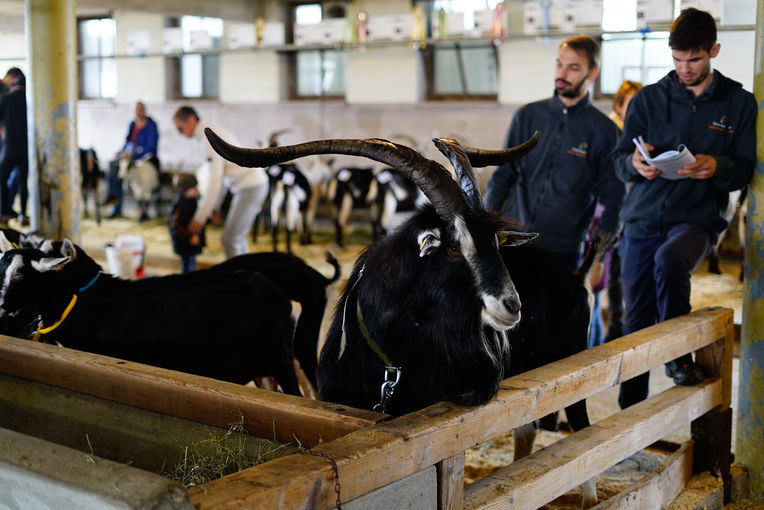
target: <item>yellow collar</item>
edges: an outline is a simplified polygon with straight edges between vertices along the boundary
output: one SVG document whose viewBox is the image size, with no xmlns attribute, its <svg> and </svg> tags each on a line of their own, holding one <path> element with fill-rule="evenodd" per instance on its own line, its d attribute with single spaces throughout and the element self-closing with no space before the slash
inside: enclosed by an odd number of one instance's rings
<svg viewBox="0 0 764 510">
<path fill-rule="evenodd" d="M 76 303 L 77 299 L 77 294 L 73 294 L 71 301 L 70 301 L 59 320 L 52 325 L 48 327 L 44 327 L 42 320 L 39 324 L 38 328 L 34 335 L 32 339 L 34 341 L 39 341 L 40 336 L 47 334 L 56 329 L 66 318 L 73 308 Z"/>
</svg>

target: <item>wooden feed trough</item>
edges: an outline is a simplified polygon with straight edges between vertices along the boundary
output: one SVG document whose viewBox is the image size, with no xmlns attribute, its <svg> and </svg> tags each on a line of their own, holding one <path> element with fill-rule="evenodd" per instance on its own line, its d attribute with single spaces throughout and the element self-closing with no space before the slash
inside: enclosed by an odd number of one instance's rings
<svg viewBox="0 0 764 510">
<path fill-rule="evenodd" d="M 712 471 L 728 482 L 730 460 L 733 311 L 721 308 L 708 308 L 665 322 L 557 362 L 503 381 L 497 397 L 483 407 L 467 408 L 443 402 L 398 418 L 256 389 L 6 337 L 0 337 L 0 373 L 184 419 L 224 428 L 241 417 L 250 433 L 311 447 L 312 455 L 295 454 L 282 457 L 188 490 L 197 509 L 255 508 L 333 508 L 339 500 L 345 508 L 388 508 L 400 506 L 393 498 L 409 497 L 404 488 L 387 494 L 382 502 L 373 499 L 377 490 L 394 483 L 400 484 L 427 471 L 434 476 L 416 478 L 418 501 L 426 507 L 448 509 L 536 509 L 689 422 L 694 439 L 670 456 L 663 467 L 636 485 L 601 503 L 598 508 L 640 508 L 640 504 L 658 508 L 673 500 L 693 472 Z M 464 486 L 464 450 L 503 435 L 518 427 L 692 351 L 709 376 L 700 385 L 689 387 L 676 386 L 604 419 L 482 479 Z"/>
</svg>

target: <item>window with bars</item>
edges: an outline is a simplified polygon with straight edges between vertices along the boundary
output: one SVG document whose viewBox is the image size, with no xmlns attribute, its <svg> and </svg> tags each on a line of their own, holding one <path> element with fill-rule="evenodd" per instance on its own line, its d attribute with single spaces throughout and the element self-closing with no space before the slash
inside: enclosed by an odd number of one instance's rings
<svg viewBox="0 0 764 510">
<path fill-rule="evenodd" d="M 498 92 L 498 57 L 497 48 L 483 40 L 472 41 L 467 39 L 427 46 L 421 53 L 425 71 L 427 98 L 431 100 L 458 99 L 496 99 Z M 476 12 L 494 9 L 500 0 L 416 0 L 415 5 L 421 7 L 426 14 L 427 32 L 429 37 L 433 36 L 433 26 L 439 26 L 440 32 L 458 35 L 470 32 L 474 29 Z M 461 21 L 464 26 L 450 26 Z M 450 24 L 446 29 L 439 25 Z"/>
<path fill-rule="evenodd" d="M 330 98 L 342 99 L 345 95 L 346 51 L 321 48 L 299 50 L 289 55 L 289 97 L 293 99 Z M 294 4 L 291 10 L 292 22 L 287 24 L 294 43 L 294 25 L 308 25 L 321 23 L 325 16 L 321 4 L 317 3 Z"/>
<path fill-rule="evenodd" d="M 116 63 L 114 58 L 115 52 L 115 21 L 111 18 L 97 18 L 95 19 L 82 19 L 78 20 L 79 53 L 80 57 L 79 68 L 80 98 L 116 98 L 117 88 Z"/>
<path fill-rule="evenodd" d="M 183 16 L 179 18 L 168 20 L 168 26 L 181 27 L 183 42 L 183 56 L 168 58 L 168 97 L 177 98 L 215 98 L 219 97 L 220 86 L 219 82 L 220 60 L 219 53 L 214 50 L 220 50 L 223 31 L 223 20 L 219 18 L 192 16 Z"/>
</svg>

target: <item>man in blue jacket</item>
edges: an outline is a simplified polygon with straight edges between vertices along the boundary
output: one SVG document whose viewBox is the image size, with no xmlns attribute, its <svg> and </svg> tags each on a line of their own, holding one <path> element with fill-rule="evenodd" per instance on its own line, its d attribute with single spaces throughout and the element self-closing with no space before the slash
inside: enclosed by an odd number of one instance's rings
<svg viewBox="0 0 764 510">
<path fill-rule="evenodd" d="M 151 162 L 159 172 L 159 161 L 157 157 L 158 141 L 158 127 L 156 123 L 151 117 L 146 115 L 145 105 L 141 102 L 137 102 L 134 109 L 135 118 L 130 122 L 124 145 L 117 154 L 117 158 L 129 157 L 132 162 L 145 159 Z M 123 180 L 119 175 L 119 159 L 111 162 L 108 181 L 109 187 L 109 195 L 104 204 L 114 204 L 114 208 L 110 218 L 122 217 Z"/>
<path fill-rule="evenodd" d="M 610 119 L 591 104 L 588 87 L 598 74 L 599 44 L 586 34 L 567 39 L 559 47 L 555 70 L 555 93 L 551 98 L 525 105 L 513 117 L 506 138 L 505 147 L 514 146 L 526 140 L 538 129 L 541 133 L 540 141 L 529 154 L 518 160 L 498 167 L 487 184 L 485 202 L 488 209 L 503 212 L 504 218 L 520 224 L 519 230 L 539 232 L 538 242 L 569 267 L 576 267 L 581 255 L 584 241 L 598 201 L 604 205 L 600 231 L 604 240 L 600 245 L 601 254 L 612 244 L 618 229 L 618 214 L 625 192 L 625 185 L 615 176 L 611 154 L 618 138 L 618 129 Z"/>
<path fill-rule="evenodd" d="M 690 273 L 709 252 L 719 233 L 727 226 L 723 216 L 729 192 L 746 186 L 752 177 L 755 163 L 755 119 L 757 111 L 754 95 L 742 89 L 741 85 L 711 68 L 711 59 L 719 55 L 715 21 L 707 12 L 691 8 L 683 10 L 672 25 L 669 38 L 675 69 L 658 82 L 642 89 L 631 102 L 622 135 L 613 155 L 619 179 L 632 184 L 620 215 L 624 225 L 624 237 L 620 243 L 625 310 L 624 335 L 690 311 Z M 679 170 L 680 180 L 662 178 L 660 170 L 646 163 L 631 139 L 641 135 L 654 155 L 684 144 L 697 160 Z M 689 354 L 666 364 L 666 374 L 678 384 L 697 384 L 704 376 Z M 619 399 L 622 408 L 647 398 L 649 372 L 622 384 Z"/>
</svg>

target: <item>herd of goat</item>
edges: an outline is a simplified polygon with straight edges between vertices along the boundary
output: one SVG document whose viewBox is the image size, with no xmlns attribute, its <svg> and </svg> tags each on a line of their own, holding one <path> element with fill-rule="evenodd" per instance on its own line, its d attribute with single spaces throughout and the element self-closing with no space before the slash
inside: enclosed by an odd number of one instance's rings
<svg viewBox="0 0 764 510">
<path fill-rule="evenodd" d="M 2 333 L 242 384 L 261 376 L 273 376 L 286 393 L 300 395 L 293 359 L 297 359 L 322 400 L 399 415 L 445 400 L 470 407 L 491 401 L 504 378 L 569 356 L 586 348 L 590 316 L 589 297 L 583 280 L 593 261 L 593 249 L 574 273 L 532 241 L 536 235 L 514 231 L 511 224 L 484 208 L 474 168 L 500 164 L 523 156 L 536 144 L 538 134 L 518 147 L 501 150 L 474 149 L 451 138 L 434 139 L 435 147 L 451 162 L 456 178 L 444 166 L 408 146 L 381 139 L 325 140 L 251 150 L 230 145 L 208 129 L 206 135 L 217 152 L 227 159 L 245 167 L 279 168 L 269 176 L 283 185 L 273 186 L 272 207 L 289 202 L 289 186 L 303 182 L 309 189 L 291 199 L 304 212 L 310 199 L 310 186 L 295 176 L 283 180 L 297 158 L 332 154 L 366 157 L 389 173 L 382 185 L 405 180 L 428 199 L 404 223 L 369 244 L 360 254 L 334 308 L 330 327 L 319 354 L 320 329 L 327 304 L 326 287 L 340 278 L 339 263 L 329 254 L 335 275 L 328 279 L 293 254 L 276 252 L 246 254 L 195 272 L 127 281 L 103 273 L 101 267 L 78 246 L 67 240 L 47 240 L 5 229 L 0 236 L 0 326 Z M 565 409 L 568 420 L 574 431 L 590 425 L 584 400 Z M 346 179 L 336 179 L 337 187 L 346 187 L 337 206 L 349 207 L 356 196 L 350 168 Z M 531 426 L 516 435 L 517 457 L 527 454 L 535 431 Z M 597 501 L 592 481 L 584 487 L 585 507 Z M 298 302 L 302 311 L 295 322 L 291 302 Z M 342 242 L 338 219 L 338 244 Z"/>
</svg>

